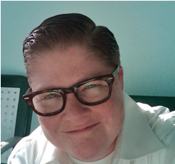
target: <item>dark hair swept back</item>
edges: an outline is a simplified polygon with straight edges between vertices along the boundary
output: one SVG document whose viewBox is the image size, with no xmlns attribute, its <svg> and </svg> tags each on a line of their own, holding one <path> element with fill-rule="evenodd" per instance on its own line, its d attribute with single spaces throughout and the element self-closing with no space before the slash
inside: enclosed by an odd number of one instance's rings
<svg viewBox="0 0 175 164">
<path fill-rule="evenodd" d="M 79 43 L 84 45 L 93 51 L 98 53 L 94 53 L 95 55 L 100 57 L 105 60 L 108 65 L 113 66 L 120 65 L 120 59 L 119 48 L 115 38 L 113 34 L 107 27 L 103 26 L 96 26 L 94 22 L 91 19 L 84 15 L 76 13 L 72 13 L 70 14 L 63 14 L 54 16 L 47 19 L 42 22 L 38 27 L 34 28 L 26 38 L 23 43 L 23 52 L 25 64 L 27 65 L 28 60 L 32 59 L 36 53 L 45 50 L 53 49 L 56 46 L 63 46 L 65 47 L 75 43 Z"/>
</svg>

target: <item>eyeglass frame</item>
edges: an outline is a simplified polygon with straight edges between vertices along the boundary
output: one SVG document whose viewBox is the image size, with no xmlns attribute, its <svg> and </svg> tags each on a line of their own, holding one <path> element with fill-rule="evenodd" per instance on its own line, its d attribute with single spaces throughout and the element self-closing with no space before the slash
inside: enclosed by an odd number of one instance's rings
<svg viewBox="0 0 175 164">
<path fill-rule="evenodd" d="M 112 90 L 112 87 L 114 80 L 115 75 L 119 72 L 119 66 L 117 65 L 113 72 L 110 74 L 103 75 L 94 77 L 89 79 L 84 80 L 76 84 L 69 88 L 56 88 L 40 90 L 41 91 L 29 92 L 29 93 L 27 92 L 31 89 L 29 88 L 27 91 L 23 96 L 24 101 L 30 106 L 35 113 L 41 116 L 52 116 L 61 113 L 64 109 L 67 101 L 67 97 L 66 94 L 73 93 L 74 93 L 76 97 L 81 103 L 85 105 L 92 106 L 100 104 L 107 101 L 110 98 Z M 81 98 L 78 94 L 78 88 L 82 85 L 87 83 L 91 81 L 95 81 L 96 80 L 106 78 L 110 78 L 110 82 L 106 80 L 103 80 L 107 82 L 109 88 L 109 92 L 107 97 L 104 99 L 96 102 L 90 103 L 87 102 L 82 99 Z M 62 108 L 57 111 L 49 113 L 45 113 L 45 114 L 38 111 L 35 107 L 32 100 L 36 95 L 43 93 L 47 93 L 48 92 L 57 92 L 61 94 L 63 99 L 63 104 Z"/>
</svg>

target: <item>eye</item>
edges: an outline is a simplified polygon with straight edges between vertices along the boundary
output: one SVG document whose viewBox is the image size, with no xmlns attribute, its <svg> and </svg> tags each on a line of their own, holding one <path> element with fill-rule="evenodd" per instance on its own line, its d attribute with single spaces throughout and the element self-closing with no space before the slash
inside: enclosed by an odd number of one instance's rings
<svg viewBox="0 0 175 164">
<path fill-rule="evenodd" d="M 46 94 L 42 95 L 41 100 L 47 100 L 56 98 L 60 98 L 62 96 L 60 94 L 54 93 L 49 93 L 51 94 Z"/>
<path fill-rule="evenodd" d="M 49 99 L 57 97 L 57 95 L 53 93 L 51 94 L 46 95 L 42 98 L 45 99 Z"/>
<path fill-rule="evenodd" d="M 86 85 L 85 88 L 86 89 L 91 89 L 96 87 L 100 85 L 98 84 L 88 84 L 90 85 Z"/>
</svg>

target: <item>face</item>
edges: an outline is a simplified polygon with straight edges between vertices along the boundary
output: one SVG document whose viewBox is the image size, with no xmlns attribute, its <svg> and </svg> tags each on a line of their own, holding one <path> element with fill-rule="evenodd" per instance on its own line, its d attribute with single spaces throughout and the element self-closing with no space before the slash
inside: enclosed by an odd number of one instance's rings
<svg viewBox="0 0 175 164">
<path fill-rule="evenodd" d="M 114 150 L 117 137 L 120 133 L 124 118 L 123 101 L 123 72 L 120 66 L 119 75 L 115 75 L 115 80 L 113 84 L 112 94 L 109 100 L 101 104 L 93 106 L 87 106 L 78 101 L 73 93 L 67 94 L 67 101 L 64 110 L 59 114 L 47 117 L 39 116 L 38 117 L 40 124 L 45 135 L 50 142 L 60 149 L 66 152 L 76 158 L 83 161 L 94 161 L 102 158 L 106 156 Z M 114 69 L 105 65 L 104 62 L 93 56 L 93 52 L 81 46 L 73 45 L 64 50 L 58 48 L 50 51 L 39 54 L 40 58 L 36 58 L 28 67 L 31 89 L 32 87 L 32 92 L 50 88 L 68 88 L 79 82 L 80 82 L 86 79 L 101 75 L 110 74 Z"/>
</svg>

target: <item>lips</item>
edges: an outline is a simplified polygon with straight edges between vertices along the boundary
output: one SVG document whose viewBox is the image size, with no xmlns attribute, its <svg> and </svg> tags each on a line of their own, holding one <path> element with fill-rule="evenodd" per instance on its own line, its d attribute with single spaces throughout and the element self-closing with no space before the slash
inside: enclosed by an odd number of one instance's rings
<svg viewBox="0 0 175 164">
<path fill-rule="evenodd" d="M 65 131 L 65 133 L 73 134 L 74 133 L 84 132 L 92 129 L 98 125 L 100 123 L 97 123 L 87 126 L 82 127 L 73 129 L 74 130 Z"/>
</svg>

